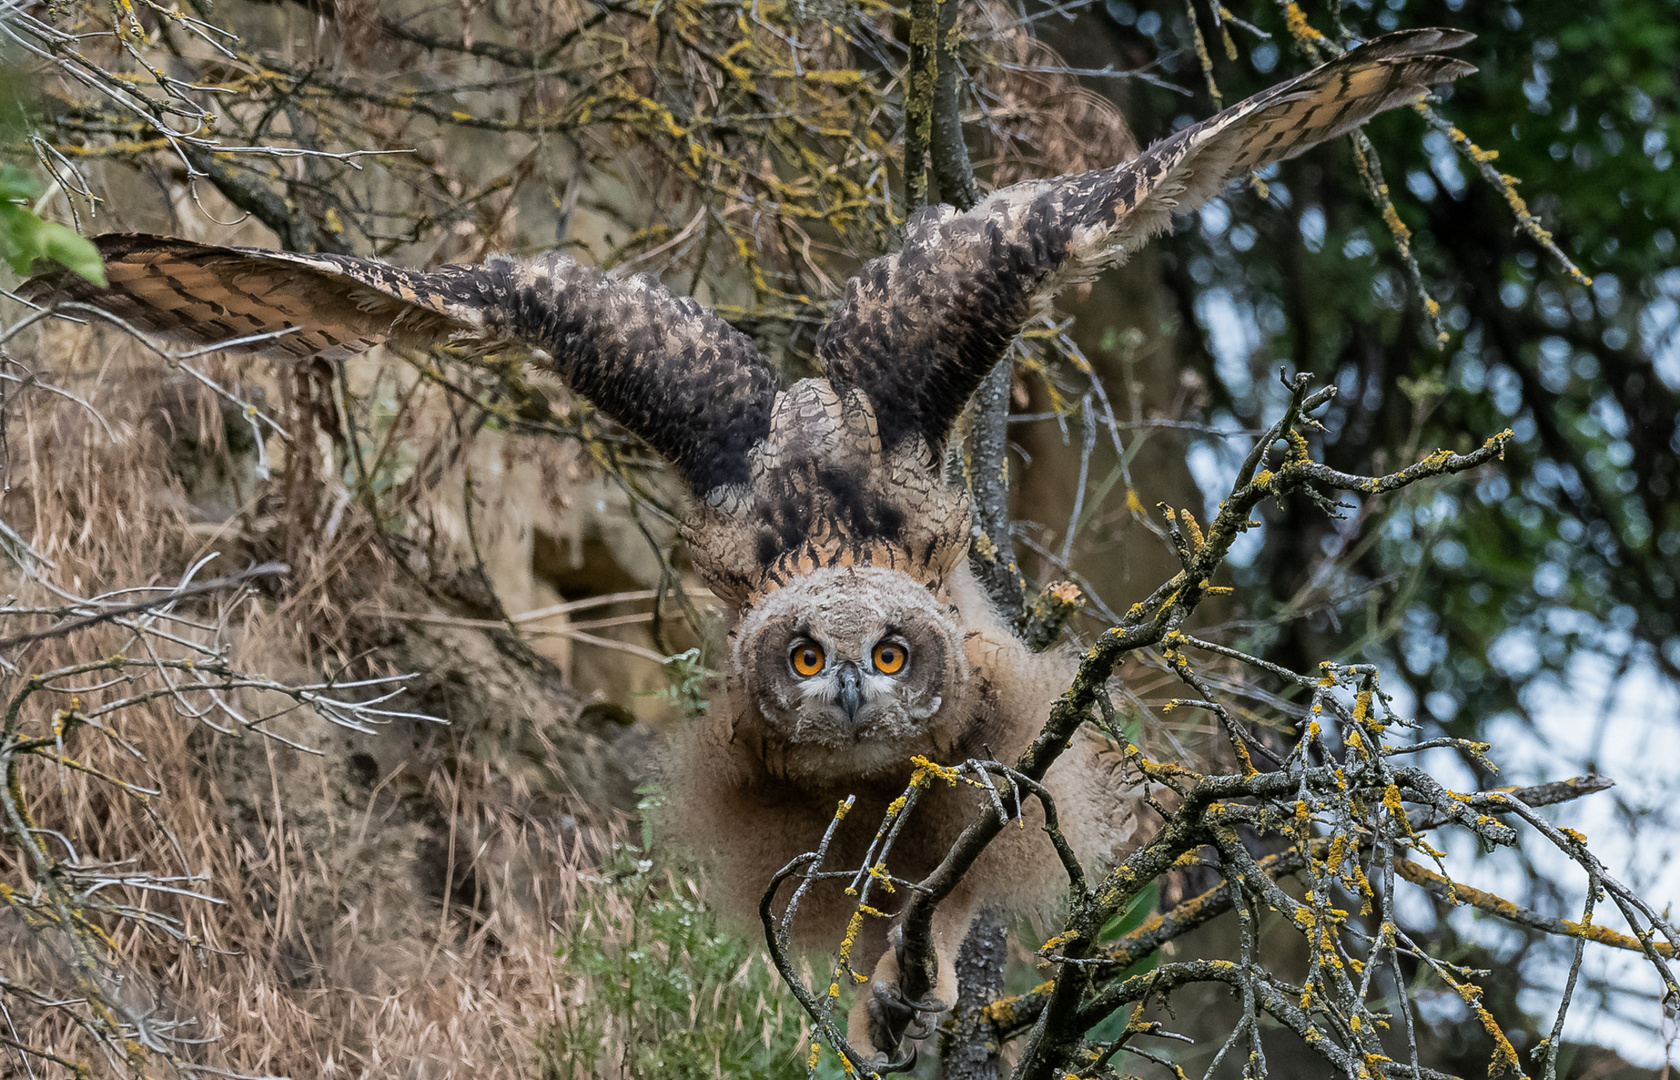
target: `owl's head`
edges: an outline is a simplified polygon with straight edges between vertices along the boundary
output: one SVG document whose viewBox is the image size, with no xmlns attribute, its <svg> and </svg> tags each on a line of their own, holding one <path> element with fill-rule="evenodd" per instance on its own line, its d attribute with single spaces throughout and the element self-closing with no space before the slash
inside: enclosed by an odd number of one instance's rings
<svg viewBox="0 0 1680 1080">
<path fill-rule="evenodd" d="M 817 570 L 769 594 L 748 612 L 733 637 L 730 669 L 736 692 L 751 695 L 779 770 L 791 779 L 861 777 L 904 764 L 911 754 L 928 752 L 930 733 L 969 683 L 969 665 L 964 646 L 964 630 L 952 608 L 914 578 L 895 570 L 868 566 Z"/>
</svg>

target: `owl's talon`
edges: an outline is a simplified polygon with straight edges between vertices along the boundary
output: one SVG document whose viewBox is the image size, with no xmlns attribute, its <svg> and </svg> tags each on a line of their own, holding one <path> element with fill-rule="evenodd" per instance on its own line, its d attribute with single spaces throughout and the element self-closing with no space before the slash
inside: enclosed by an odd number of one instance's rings
<svg viewBox="0 0 1680 1080">
<path fill-rule="evenodd" d="M 918 1057 L 913 1041 L 928 1037 L 932 1032 L 929 1015 L 947 1011 L 950 1007 L 942 1001 L 912 1001 L 895 984 L 875 982 L 867 1007 L 869 1018 L 869 1042 L 878 1054 L 874 1067 L 881 1073 L 910 1071 Z M 890 1056 L 904 1047 L 905 1057 L 895 1060 Z"/>
<path fill-rule="evenodd" d="M 868 1062 L 869 1067 L 880 1075 L 909 1072 L 914 1069 L 919 1059 L 919 1053 L 916 1047 L 912 1044 L 905 1047 L 903 1056 L 895 1059 L 883 1051 L 879 1051 Z"/>
</svg>

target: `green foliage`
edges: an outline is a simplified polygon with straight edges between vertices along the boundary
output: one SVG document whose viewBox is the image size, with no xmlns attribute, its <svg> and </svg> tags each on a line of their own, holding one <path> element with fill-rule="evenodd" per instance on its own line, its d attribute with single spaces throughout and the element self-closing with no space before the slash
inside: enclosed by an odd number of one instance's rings
<svg viewBox="0 0 1680 1080">
<path fill-rule="evenodd" d="M 1160 896 L 1159 881 L 1151 883 L 1133 899 L 1126 909 L 1105 924 L 1099 936 L 1100 942 L 1111 942 L 1140 927 L 1159 906 Z M 1153 969 L 1159 963 L 1159 953 L 1153 953 L 1124 972 L 1128 976 Z"/>
<path fill-rule="evenodd" d="M 1256 4 L 1235 9 L 1271 34 L 1269 41 L 1234 32 L 1242 57 L 1214 64 L 1227 103 L 1305 65 L 1289 43 L 1289 9 L 1328 33 L 1340 22 L 1362 37 L 1402 26 L 1453 25 L 1479 34 L 1458 54 L 1480 69 L 1445 92 L 1438 112 L 1489 155 L 1592 283 L 1578 282 L 1516 225 L 1504 196 L 1477 177 L 1474 163 L 1407 109 L 1369 125 L 1393 201 L 1451 337 L 1438 349 L 1388 229 L 1362 188 L 1346 146 L 1323 147 L 1268 174 L 1268 196 L 1240 191 L 1156 246 L 1172 308 L 1183 313 L 1176 344 L 1206 384 L 1209 418 L 1227 429 L 1257 426 L 1280 367 L 1314 372 L 1340 389 L 1320 437 L 1325 462 L 1347 472 L 1381 472 L 1414 448 L 1463 447 L 1507 426 L 1515 434 L 1502 465 L 1465 486 L 1361 503 L 1357 534 L 1308 505 L 1268 508 L 1251 563 L 1233 575 L 1249 621 L 1239 644 L 1287 667 L 1331 655 L 1380 664 L 1391 689 L 1404 684 L 1423 737 L 1488 738 L 1490 721 L 1526 716 L 1544 686 L 1568 686 L 1581 658 L 1600 653 L 1618 671 L 1645 667 L 1672 679 L 1680 672 L 1680 428 L 1680 270 L 1675 270 L 1680 187 L 1674 148 L 1680 137 L 1680 28 L 1673 0 L 1607 0 L 1603 3 L 1317 0 L 1296 6 Z M 1146 56 L 1191 57 L 1161 70 L 1183 86 L 1197 81 L 1184 6 L 1159 0 L 1109 0 L 1123 39 Z M 1177 115 L 1206 115 L 1212 104 L 1142 87 L 1127 114 L 1144 138 L 1169 130 Z M 1536 951 L 1505 941 L 1497 962 L 1523 990 L 1554 976 Z M 1247 447 L 1209 439 L 1200 446 L 1233 470 Z M 1219 340 L 1220 321 L 1241 323 L 1248 338 Z M 1434 938 L 1449 959 L 1455 934 L 1443 920 Z M 1544 905 L 1554 872 L 1532 869 Z M 1617 720 L 1619 733 L 1667 718 Z M 1492 780 L 1468 753 L 1465 766 Z"/>
<path fill-rule="evenodd" d="M 17 274 L 28 274 L 39 259 L 60 264 L 92 282 L 102 285 L 106 283 L 101 256 L 92 243 L 67 227 L 43 220 L 28 203 L 42 194 L 41 186 L 33 176 L 16 165 L 0 165 L 0 256 Z"/>
<path fill-rule="evenodd" d="M 657 696 L 668 699 L 679 708 L 687 719 L 697 719 L 706 712 L 710 704 L 707 694 L 711 679 L 718 674 L 702 664 L 702 649 L 695 647 L 666 658 L 662 667 L 670 685 L 655 692 Z"/>
<path fill-rule="evenodd" d="M 632 1076 L 646 1080 L 699 1080 L 725 1076 L 735 1080 L 791 1080 L 808 1076 L 802 1049 L 810 1045 L 804 1015 L 786 993 L 766 954 L 719 925 L 716 917 L 701 904 L 695 883 L 657 865 L 632 846 L 620 845 L 608 860 L 603 879 L 583 892 L 559 950 L 570 984 L 564 989 L 572 1005 L 555 1024 L 544 1046 L 544 1080 L 579 1080 L 600 1075 Z M 842 1076 L 836 1055 L 823 1053 L 816 1077 L 833 1080 Z"/>
</svg>

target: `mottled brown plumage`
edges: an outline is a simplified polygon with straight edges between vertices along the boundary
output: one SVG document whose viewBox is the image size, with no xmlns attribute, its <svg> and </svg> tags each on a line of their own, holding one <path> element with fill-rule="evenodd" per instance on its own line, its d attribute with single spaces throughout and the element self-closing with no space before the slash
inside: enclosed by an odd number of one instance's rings
<svg viewBox="0 0 1680 1080">
<path fill-rule="evenodd" d="M 166 341 L 196 348 L 261 335 L 275 335 L 234 345 L 229 351 L 281 359 L 346 358 L 377 344 L 455 344 L 475 352 L 513 344 L 541 350 L 571 387 L 640 436 L 679 469 L 699 494 L 746 484 L 749 450 L 763 439 L 775 395 L 775 379 L 750 341 L 710 310 L 646 278 L 612 279 L 555 252 L 527 260 L 495 256 L 483 264 L 413 272 L 374 260 L 206 245 L 154 236 L 113 234 L 94 238 L 105 260 L 109 288 L 101 289 L 72 274 L 53 274 L 26 282 L 19 294 L 32 301 L 69 300 L 95 305 Z"/>
<path fill-rule="evenodd" d="M 1173 214 L 1189 213 L 1250 170 L 1293 157 L 1417 96 L 1428 86 L 1470 73 L 1474 67 L 1430 52 L 1460 46 L 1474 35 L 1452 30 L 1430 29 L 1388 34 L 1325 65 L 1256 95 L 1147 148 L 1141 155 L 1115 167 L 1018 184 L 997 191 L 963 214 L 947 206 L 930 207 L 911 219 L 901 251 L 872 261 L 848 283 L 843 304 L 818 337 L 819 360 L 836 387 L 858 386 L 876 403 L 885 444 L 918 438 L 937 448 L 979 383 L 1030 319 L 1045 312 L 1058 290 L 1117 264 L 1170 225 Z"/>
<path fill-rule="evenodd" d="M 814 846 L 840 797 L 859 795 L 858 830 L 836 839 L 836 856 L 861 858 L 882 811 L 903 788 L 912 753 L 947 761 L 981 755 L 1011 759 L 1038 731 L 1073 668 L 1068 654 L 1031 654 L 1009 634 L 967 570 L 967 493 L 946 483 L 939 467 L 946 439 L 970 396 L 1022 328 L 1064 286 L 1114 264 L 1249 170 L 1296 155 L 1473 68 L 1437 54 L 1471 37 L 1448 29 L 1389 34 L 1165 139 L 1121 166 L 1004 187 L 966 213 L 934 207 L 911 219 L 902 251 L 866 264 L 817 341 L 825 379 L 806 379 L 782 391 L 752 344 L 714 314 L 646 279 L 602 276 L 559 254 L 416 272 L 365 260 L 201 245 L 148 236 L 102 236 L 109 290 L 61 273 L 26 283 L 25 298 L 92 303 L 166 340 L 200 347 L 251 335 L 282 334 L 236 347 L 273 358 L 344 357 L 379 342 L 451 343 L 476 352 L 514 343 L 540 350 L 571 387 L 642 438 L 683 473 L 697 499 L 685 528 L 696 568 L 739 615 L 721 694 L 707 720 L 682 737 L 667 766 L 672 831 L 715 858 L 734 904 L 748 918 L 764 882 L 791 857 Z M 1098 863 L 1121 856 L 1140 841 L 1130 795 L 1114 783 L 1101 741 L 1083 734 L 1045 779 L 1077 853 Z M 1061 873 L 1050 849 L 1009 832 L 941 912 L 936 932 L 947 963 L 974 904 L 997 897 L 1030 911 L 1054 902 Z M 915 878 L 935 866 L 978 798 L 964 791 L 931 794 L 894 852 L 893 872 Z M 871 923 L 877 976 L 854 1014 L 854 1036 L 890 1054 L 903 1034 L 906 1004 L 896 993 L 895 961 Z M 809 941 L 838 941 L 850 909 L 845 896 L 812 893 L 803 929 Z"/>
</svg>

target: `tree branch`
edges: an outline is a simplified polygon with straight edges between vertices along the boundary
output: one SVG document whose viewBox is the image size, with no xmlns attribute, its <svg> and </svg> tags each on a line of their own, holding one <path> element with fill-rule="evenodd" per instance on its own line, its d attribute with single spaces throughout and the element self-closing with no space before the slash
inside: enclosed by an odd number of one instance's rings
<svg viewBox="0 0 1680 1080">
<path fill-rule="evenodd" d="M 1375 784 L 1380 805 L 1409 796 L 1496 842 L 1509 842 L 1511 831 L 1487 815 L 1478 816 L 1412 770 L 1390 770 L 1380 755 L 1349 764 L 1347 778 L 1332 763 L 1308 766 L 1304 757 L 1278 772 L 1261 773 L 1249 762 L 1234 721 L 1228 733 L 1242 769 L 1239 775 L 1202 777 L 1179 773 L 1194 782 L 1152 840 L 1075 900 L 1062 937 L 1062 964 L 1023 1049 L 1016 1075 L 1021 1080 L 1048 1080 L 1073 1059 L 1096 1004 L 1086 999 L 1099 965 L 1090 964 L 1103 926 L 1183 856 L 1210 842 L 1245 860 L 1244 867 L 1269 883 L 1271 876 L 1232 844 L 1237 822 L 1276 830 L 1279 821 L 1268 807 L 1306 792 Z M 1056 703 L 1044 730 L 1003 780 L 1034 788 L 1092 713 L 1118 660 L 1135 648 L 1189 641 L 1179 629 L 1209 590 L 1211 579 L 1260 502 L 1299 489 L 1327 504 L 1323 491 L 1351 490 L 1374 495 L 1406 487 L 1428 477 L 1462 472 L 1498 457 L 1509 435 L 1500 434 L 1469 455 L 1440 451 L 1397 473 L 1379 477 L 1351 477 L 1312 460 L 1299 427 L 1335 394 L 1332 387 L 1309 393 L 1310 376 L 1289 379 L 1290 404 L 1239 469 L 1236 485 L 1205 532 L 1196 528 L 1182 539 L 1182 570 L 1101 637 L 1086 655 L 1070 687 Z M 940 865 L 912 892 L 901 913 L 904 950 L 901 989 L 914 1000 L 931 993 L 936 970 L 931 939 L 932 913 L 964 877 L 1007 820 L 1001 801 L 983 805 L 980 818 L 965 829 Z M 1167 775 L 1130 746 L 1127 754 L 1147 776 Z M 1280 441 L 1287 446 L 1275 468 L 1265 468 L 1271 448 Z M 1346 719 L 1357 732 L 1370 722 L 1357 709 Z M 1264 994 L 1256 1006 L 1281 1020 Z M 1339 995 L 1355 992 L 1343 975 L 1336 985 Z M 1352 1052 L 1326 1045 L 1325 1054 Z M 1338 686 L 1337 678 L 1328 676 L 1320 685 Z M 1353 1039 L 1355 1046 L 1371 1042 L 1369 1035 Z"/>
<path fill-rule="evenodd" d="M 1000 1039 L 990 1017 L 990 1007 L 1002 990 L 1007 951 L 1007 930 L 1001 911 L 988 907 L 977 916 L 964 940 L 956 958 L 957 1001 L 952 1014 L 952 1027 L 942 1055 L 945 1080 L 998 1080 Z"/>
<path fill-rule="evenodd" d="M 1600 925 L 1586 925 L 1568 920 L 1542 915 L 1492 893 L 1460 883 L 1407 859 L 1396 858 L 1393 865 L 1401 877 L 1454 904 L 1468 905 L 1511 922 L 1554 935 L 1581 938 L 1612 947 L 1635 952 L 1645 952 L 1646 944 L 1639 939 Z M 1672 958 L 1678 954 L 1672 946 L 1662 942 L 1652 942 L 1651 946 L 1662 956 Z"/>
</svg>

